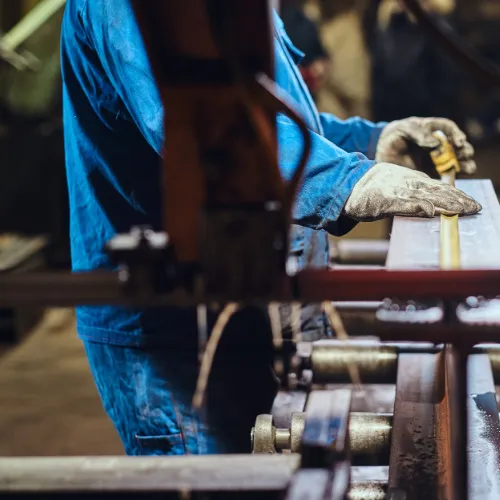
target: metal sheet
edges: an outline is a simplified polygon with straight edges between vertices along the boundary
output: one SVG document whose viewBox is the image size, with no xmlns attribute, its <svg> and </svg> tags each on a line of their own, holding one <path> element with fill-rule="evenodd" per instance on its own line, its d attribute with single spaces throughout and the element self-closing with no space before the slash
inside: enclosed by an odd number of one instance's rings
<svg viewBox="0 0 500 500">
<path fill-rule="evenodd" d="M 39 458 L 0 458 L 0 494 L 19 491 L 40 493 L 54 491 L 82 491 L 87 492 L 110 491 L 174 491 L 181 490 L 204 491 L 250 491 L 260 489 L 268 491 L 285 489 L 299 463 L 299 455 L 234 455 L 174 457 L 83 457 Z"/>
<path fill-rule="evenodd" d="M 476 199 L 484 207 L 480 214 L 473 216 L 459 218 L 461 264 L 462 269 L 500 269 L 500 253 L 493 250 L 500 248 L 500 207 L 491 180 L 458 180 L 457 187 Z M 396 217 L 393 224 L 389 251 L 386 265 L 388 269 L 438 269 L 440 253 L 440 218 L 424 219 Z"/>
<path fill-rule="evenodd" d="M 469 463 L 469 500 L 496 500 L 500 498 L 500 425 L 493 378 L 490 361 L 487 354 L 477 354 L 469 357 L 468 364 L 468 398 L 467 403 L 468 411 Z"/>
<path fill-rule="evenodd" d="M 436 408 L 443 396 L 443 387 L 436 386 L 436 381 L 439 377 L 439 354 L 402 354 L 399 359 L 397 385 L 389 470 L 389 498 L 411 500 L 445 498 L 437 496 L 444 483 L 438 457 L 437 443 L 435 438 L 436 418 Z"/>
</svg>

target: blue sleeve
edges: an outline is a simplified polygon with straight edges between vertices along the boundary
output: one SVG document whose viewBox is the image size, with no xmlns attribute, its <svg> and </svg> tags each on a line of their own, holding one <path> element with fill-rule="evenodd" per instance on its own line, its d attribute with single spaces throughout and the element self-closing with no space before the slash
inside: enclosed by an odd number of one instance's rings
<svg viewBox="0 0 500 500">
<path fill-rule="evenodd" d="M 87 3 L 83 13 L 85 22 L 89 27 L 94 47 L 108 77 L 127 108 L 128 112 L 150 145 L 160 154 L 163 142 L 163 109 L 161 100 L 133 11 L 128 1 L 93 0 Z M 361 154 L 349 154 L 319 134 L 312 133 L 312 151 L 294 210 L 294 223 L 316 229 L 324 229 L 333 234 L 346 232 L 339 228 L 344 222 L 339 220 L 343 208 L 355 184 L 374 163 Z M 279 159 L 282 174 L 287 180 L 291 177 L 300 157 L 302 138 L 297 126 L 285 116 L 278 116 Z"/>
<path fill-rule="evenodd" d="M 384 122 L 376 123 L 357 117 L 350 118 L 346 120 L 342 120 L 328 113 L 321 113 L 320 118 L 323 129 L 324 135 L 327 139 L 346 151 L 351 153 L 360 152 L 369 158 L 374 160 L 378 141 L 383 128 L 388 124 Z"/>
<path fill-rule="evenodd" d="M 332 234 L 343 234 L 354 226 L 346 221 L 341 221 L 346 217 L 341 217 L 343 208 L 356 183 L 375 163 L 360 153 L 348 153 L 320 135 L 310 131 L 312 142 L 311 154 L 304 175 L 301 188 L 295 204 L 293 216 L 294 223 L 315 229 L 323 229 Z M 286 179 L 290 179 L 299 160 L 302 150 L 301 146 L 302 140 L 301 134 L 296 124 L 283 115 L 278 115 L 278 123 L 279 161 L 282 174 Z"/>
<path fill-rule="evenodd" d="M 164 131 L 163 114 L 163 107 L 160 95 L 149 61 L 142 37 L 130 1 L 92 0 L 83 4 L 82 17 L 94 47 L 105 72 L 114 88 L 122 100 L 130 116 L 149 144 L 159 155 L 162 151 Z"/>
</svg>

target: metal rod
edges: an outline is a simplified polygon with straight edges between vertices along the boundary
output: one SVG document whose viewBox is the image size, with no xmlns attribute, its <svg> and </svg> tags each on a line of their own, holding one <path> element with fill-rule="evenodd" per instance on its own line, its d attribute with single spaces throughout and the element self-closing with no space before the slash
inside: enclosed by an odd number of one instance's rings
<svg viewBox="0 0 500 500">
<path fill-rule="evenodd" d="M 458 215 L 441 215 L 441 238 L 440 261 L 440 268 L 443 270 L 455 270 L 461 268 L 460 245 L 458 219 Z M 455 186 L 455 181 L 456 175 L 455 170 L 450 170 L 441 175 L 441 181 L 449 185 Z"/>
<path fill-rule="evenodd" d="M 302 368 L 312 370 L 313 383 L 320 384 L 328 384 L 349 383 L 349 378 L 345 363 L 353 363 L 357 365 L 363 382 L 369 384 L 395 384 L 399 354 L 407 353 L 436 353 L 442 350 L 442 346 L 425 343 L 393 343 L 387 342 L 382 343 L 373 341 L 368 342 L 358 341 L 341 342 L 334 340 L 323 340 L 312 343 L 309 350 L 303 350 Z M 490 360 L 495 381 L 500 381 L 500 346 L 486 344 L 475 346 L 471 352 L 475 354 L 487 354 Z"/>
<path fill-rule="evenodd" d="M 43 0 L 34 7 L 7 33 L 0 39 L 0 46 L 8 50 L 15 50 L 64 6 L 67 0 Z"/>
<path fill-rule="evenodd" d="M 483 296 L 496 296 L 500 291 L 500 270 L 416 271 L 394 271 L 376 270 L 354 271 L 333 271 L 308 269 L 300 272 L 290 281 L 294 292 L 285 291 L 273 297 L 260 298 L 266 301 L 275 300 L 284 302 L 298 300 L 311 303 L 327 300 L 350 301 L 376 301 L 391 297 L 422 299 L 460 300 L 472 295 Z M 35 304 L 43 306 L 61 306 L 110 304 L 152 306 L 192 306 L 213 301 L 223 301 L 224 297 L 208 296 L 198 289 L 191 293 L 180 290 L 172 293 L 160 294 L 139 290 L 128 289 L 120 278 L 120 274 L 112 271 L 95 271 L 78 273 L 50 272 L 46 273 L 6 274 L 0 276 L 0 307 L 12 307 L 28 304 Z"/>
<path fill-rule="evenodd" d="M 158 492 L 160 498 L 165 498 L 165 492 L 190 491 L 284 491 L 300 464 L 300 456 L 296 454 L 280 455 L 237 455 L 166 457 L 72 457 L 0 458 L 0 492 L 4 494 L 15 493 L 30 496 L 51 493 L 92 494 L 93 498 L 126 493 L 126 498 L 133 498 L 134 493 L 141 499 L 146 492 Z M 349 498 L 356 500 L 379 498 L 366 495 L 360 496 L 357 492 L 378 491 L 386 485 L 388 472 L 386 467 L 351 467 L 351 492 Z"/>
<path fill-rule="evenodd" d="M 351 412 L 349 416 L 349 447 L 354 462 L 359 465 L 388 465 L 393 416 L 389 413 Z M 271 446 L 264 446 L 265 451 L 273 446 L 277 452 L 288 450 L 295 453 L 300 452 L 306 412 L 294 414 L 290 428 L 276 428 L 260 429 L 270 441 L 274 441 Z M 256 426 L 254 436 L 260 431 Z"/>
</svg>

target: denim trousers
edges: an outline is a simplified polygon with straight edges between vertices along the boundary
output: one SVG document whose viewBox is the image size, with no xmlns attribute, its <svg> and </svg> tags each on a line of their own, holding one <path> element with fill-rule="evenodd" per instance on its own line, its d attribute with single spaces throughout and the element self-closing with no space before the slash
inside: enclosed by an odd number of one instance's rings
<svg viewBox="0 0 500 500">
<path fill-rule="evenodd" d="M 279 385 L 273 371 L 273 351 L 267 318 L 259 311 L 246 309 L 234 316 L 225 331 L 217 350 L 207 389 L 205 406 L 198 412 L 194 411 L 191 404 L 199 369 L 198 352 L 196 339 L 179 339 L 177 345 L 137 348 L 86 341 L 84 343 L 90 367 L 105 410 L 113 422 L 128 455 L 174 455 L 193 454 L 246 453 L 251 451 L 250 431 L 258 414 L 270 412 Z"/>
</svg>

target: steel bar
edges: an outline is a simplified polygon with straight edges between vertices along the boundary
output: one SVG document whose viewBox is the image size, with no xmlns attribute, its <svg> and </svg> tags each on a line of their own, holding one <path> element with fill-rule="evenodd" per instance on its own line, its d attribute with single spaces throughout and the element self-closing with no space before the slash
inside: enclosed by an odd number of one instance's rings
<svg viewBox="0 0 500 500">
<path fill-rule="evenodd" d="M 152 492 L 160 492 L 159 498 L 165 498 L 165 492 L 194 491 L 242 492 L 260 491 L 284 491 L 299 466 L 300 456 L 295 454 L 288 455 L 262 456 L 237 455 L 174 457 L 80 457 L 0 458 L 0 494 L 4 499 L 15 493 L 39 498 L 48 494 L 70 494 L 73 499 L 77 493 L 90 495 L 95 498 L 121 492 L 121 498 L 132 498 L 134 492 L 141 494 Z M 387 467 L 351 467 L 351 490 L 349 498 L 353 500 L 375 500 L 380 497 L 368 495 L 376 493 L 387 484 Z"/>
<path fill-rule="evenodd" d="M 332 253 L 332 258 L 336 261 L 343 264 L 365 264 L 384 265 L 386 260 L 390 241 L 380 240 L 343 239 L 342 239 L 343 240 L 336 241 Z"/>
<path fill-rule="evenodd" d="M 500 291 L 500 270 L 420 271 L 387 271 L 383 270 L 353 271 L 331 271 L 310 269 L 299 272 L 291 281 L 292 289 L 274 297 L 260 298 L 264 300 L 275 300 L 283 302 L 296 300 L 311 303 L 327 300 L 338 301 L 379 301 L 389 297 L 423 299 L 462 300 L 471 295 L 496 296 Z M 80 304 L 92 305 L 107 304 L 154 306 L 191 306 L 213 301 L 224 301 L 224 297 L 208 296 L 199 291 L 191 293 L 183 291 L 160 295 L 145 293 L 126 289 L 115 272 L 97 271 L 98 272 L 78 273 L 51 272 L 47 273 L 6 274 L 0 275 L 0 307 L 10 307 L 28 304 L 36 304 L 42 306 L 72 306 Z"/>
<path fill-rule="evenodd" d="M 451 500 L 468 500 L 468 453 L 467 400 L 466 396 L 467 386 L 467 358 L 469 353 L 465 350 L 452 345 L 446 345 L 440 359 L 440 364 L 444 372 L 444 395 L 438 408 L 437 421 L 438 467 L 443 471 L 445 498 Z"/>
<path fill-rule="evenodd" d="M 490 180 L 457 180 L 457 187 L 476 199 L 482 205 L 483 209 L 480 214 L 468 217 L 460 217 L 458 222 L 460 238 L 460 248 L 461 268 L 466 270 L 493 269 L 500 269 L 500 253 L 492 250 L 500 247 L 500 206 L 492 184 Z M 387 268 L 392 270 L 413 269 L 438 269 L 440 264 L 440 218 L 428 219 L 420 219 L 397 217 L 394 220 L 387 262 Z M 472 293 L 470 295 L 484 295 Z"/>
<path fill-rule="evenodd" d="M 325 300 L 350 301 L 371 301 L 382 300 L 389 297 L 420 299 L 460 300 L 472 295 L 495 296 L 500 292 L 500 273 L 497 269 L 490 269 L 447 271 L 421 269 L 404 271 L 390 270 L 340 271 L 328 271 L 308 269 L 296 274 L 296 298 L 309 302 L 320 302 Z"/>
<path fill-rule="evenodd" d="M 444 486 L 446 483 L 445 470 L 439 467 L 440 462 L 436 438 L 437 412 L 444 394 L 444 389 L 440 372 L 440 354 L 402 354 L 399 360 L 389 471 L 389 498 L 412 500 L 418 500 L 425 498 L 440 500 L 451 500 L 445 496 Z"/>
<path fill-rule="evenodd" d="M 443 347 L 423 342 L 418 343 L 363 341 L 352 340 L 348 342 L 342 342 L 335 340 L 320 340 L 306 346 L 300 345 L 299 351 L 302 357 L 301 364 L 303 369 L 308 369 L 312 371 L 312 381 L 316 384 L 331 384 L 350 383 L 349 375 L 346 367 L 347 363 L 355 364 L 358 368 L 363 383 L 374 384 L 392 384 L 396 383 L 398 356 L 404 353 L 438 353 Z M 500 380 L 500 345 L 490 344 L 480 344 L 471 349 L 475 354 L 483 353 L 488 355 L 490 359 L 493 373 L 496 380 Z"/>
<path fill-rule="evenodd" d="M 467 394 L 469 450 L 469 500 L 495 500 L 500 498 L 500 423 L 490 360 L 486 354 L 472 354 L 468 360 L 468 383 Z"/>
<path fill-rule="evenodd" d="M 296 455 L 221 455 L 219 456 L 159 457 L 120 457 L 0 458 L 0 494 L 19 491 L 40 493 L 49 492 L 81 492 L 118 491 L 221 491 L 284 490 L 298 467 L 300 457 Z"/>
</svg>

